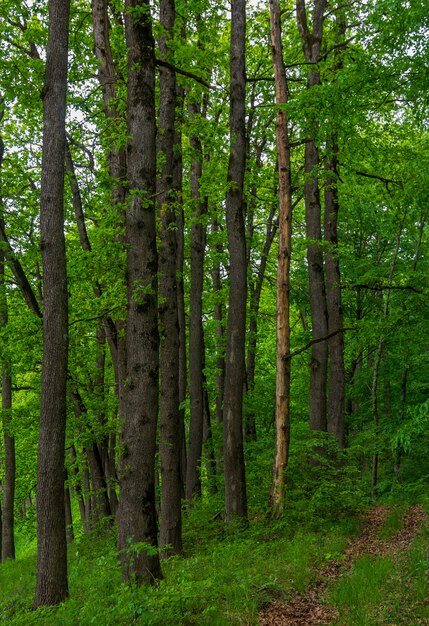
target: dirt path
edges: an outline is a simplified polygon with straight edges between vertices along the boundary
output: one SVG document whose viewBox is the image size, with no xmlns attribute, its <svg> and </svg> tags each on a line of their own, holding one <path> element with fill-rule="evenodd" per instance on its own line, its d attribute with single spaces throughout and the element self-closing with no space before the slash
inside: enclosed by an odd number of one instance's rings
<svg viewBox="0 0 429 626">
<path fill-rule="evenodd" d="M 408 508 L 404 518 L 404 527 L 392 537 L 385 539 L 380 538 L 380 530 L 392 509 L 385 506 L 378 506 L 370 510 L 365 517 L 365 523 L 363 531 L 357 538 L 350 540 L 341 561 L 333 561 L 318 572 L 317 580 L 303 593 L 297 595 L 288 603 L 275 600 L 265 609 L 260 614 L 260 626 L 311 626 L 332 624 L 338 617 L 338 612 L 336 608 L 322 602 L 329 584 L 350 568 L 354 559 L 364 554 L 379 556 L 396 554 L 405 550 L 409 547 L 419 528 L 428 522 L 427 516 L 419 505 Z"/>
</svg>

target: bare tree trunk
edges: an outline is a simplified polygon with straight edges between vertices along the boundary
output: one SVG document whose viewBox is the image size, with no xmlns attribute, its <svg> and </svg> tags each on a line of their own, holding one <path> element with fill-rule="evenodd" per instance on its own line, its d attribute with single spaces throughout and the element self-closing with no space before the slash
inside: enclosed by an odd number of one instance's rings
<svg viewBox="0 0 429 626">
<path fill-rule="evenodd" d="M 160 286 L 160 301 L 159 305 L 160 323 L 160 377 L 161 381 L 160 406 L 160 444 L 161 492 L 160 547 L 171 546 L 162 554 L 166 556 L 182 552 L 181 483 L 181 466 L 179 396 L 179 352 L 180 344 L 178 310 L 177 271 L 177 249 L 175 199 L 173 184 L 173 167 L 175 136 L 176 84 L 175 72 L 170 68 L 160 67 L 160 98 L 158 138 L 158 153 L 161 158 L 162 170 L 158 185 L 158 209 L 160 228 L 159 274 Z M 160 41 L 160 51 L 163 59 L 170 62 L 174 60 L 170 47 L 174 34 L 175 8 L 174 0 L 160 0 L 160 21 L 163 31 Z"/>
<path fill-rule="evenodd" d="M 151 14 L 149 1 L 125 0 L 125 29 L 128 54 L 128 148 L 127 159 L 130 196 L 126 216 L 127 258 L 127 313 L 126 332 L 127 384 L 124 388 L 126 413 L 121 414 L 121 431 L 120 498 L 118 514 L 118 542 L 124 580 L 153 583 L 162 577 L 158 551 L 156 510 L 155 505 L 155 461 L 158 403 L 159 345 L 157 310 L 157 280 L 158 264 L 156 242 L 156 209 L 155 205 L 156 175 L 155 57 Z M 153 547 L 149 552 L 134 545 L 143 542 Z"/>
<path fill-rule="evenodd" d="M 11 429 L 12 405 L 12 384 L 10 359 L 4 355 L 2 365 L 2 385 L 1 389 L 2 401 L 2 419 L 4 451 L 4 474 L 1 533 L 0 548 L 0 562 L 15 558 L 14 520 L 15 486 L 16 472 L 15 439 Z M 4 329 L 8 322 L 8 306 L 5 279 L 5 264 L 6 256 L 5 251 L 1 248 L 0 253 L 0 328 Z M 0 170 L 2 163 L 1 154 L 3 153 L 1 136 L 0 138 Z M 7 333 L 4 333 L 4 341 L 7 341 Z M 7 356 L 7 345 L 3 353 Z M 2 226 L 4 221 L 0 219 Z"/>
<path fill-rule="evenodd" d="M 323 254 L 321 244 L 321 206 L 317 170 L 319 166 L 319 152 L 314 139 L 314 135 L 318 121 L 310 118 L 307 120 L 309 139 L 305 146 L 305 159 L 304 168 L 305 172 L 304 195 L 306 218 L 306 232 L 309 243 L 307 253 L 312 331 L 313 340 L 326 336 L 328 332 L 326 301 L 323 261 Z M 310 384 L 310 427 L 316 430 L 327 431 L 326 405 L 327 387 L 328 345 L 326 341 L 313 343 L 311 355 Z M 320 53 L 323 34 L 323 19 L 325 0 L 315 0 L 311 31 L 308 26 L 307 15 L 305 0 L 296 0 L 297 21 L 306 61 L 310 63 L 317 63 Z M 309 90 L 320 83 L 320 75 L 317 69 L 309 71 L 308 86 Z"/>
<path fill-rule="evenodd" d="M 108 0 L 91 0 L 93 24 L 94 51 L 99 64 L 98 79 L 102 90 L 105 118 L 116 124 L 121 115 L 116 108 L 117 94 L 117 72 L 110 43 L 110 30 L 108 10 Z M 124 397 L 124 386 L 126 378 L 126 363 L 125 326 L 122 320 L 113 321 L 109 319 L 105 319 L 106 334 L 114 366 L 116 389 L 120 406 L 120 415 L 125 414 Z M 116 212 L 115 221 L 118 227 L 122 227 L 124 222 L 123 206 L 126 196 L 127 173 L 126 154 L 124 148 L 117 148 L 112 146 L 108 154 L 109 174 L 113 181 L 111 199 L 111 209 Z M 123 236 L 118 234 L 117 239 L 121 243 L 125 244 Z"/>
<path fill-rule="evenodd" d="M 43 317 L 43 348 L 37 490 L 37 533 L 38 543 L 35 606 L 54 605 L 64 601 L 68 594 L 64 496 L 64 456 L 66 417 L 66 392 L 68 349 L 68 301 L 63 202 L 64 198 L 65 121 L 66 107 L 69 11 L 69 0 L 49 0 L 49 26 L 44 87 L 43 91 L 44 109 L 40 222 L 43 275 L 44 308 Z"/>
<path fill-rule="evenodd" d="M 228 171 L 228 190 L 226 198 L 226 215 L 230 261 L 230 286 L 228 311 L 224 406 L 224 464 L 226 521 L 237 519 L 247 521 L 247 502 L 243 442 L 243 388 L 245 368 L 245 347 L 247 280 L 245 229 L 244 220 L 244 199 L 243 192 L 246 157 L 245 122 L 245 101 L 246 83 L 245 60 L 246 18 L 246 0 L 232 0 L 231 7 L 230 74 L 230 149 Z"/>
<path fill-rule="evenodd" d="M 204 349 L 202 319 L 202 301 L 204 278 L 204 263 L 206 239 L 205 227 L 200 218 L 207 213 L 207 199 L 200 198 L 200 179 L 202 175 L 202 150 L 201 141 L 194 134 L 190 138 L 190 144 L 194 152 L 191 167 L 191 198 L 194 205 L 193 216 L 194 220 L 191 226 L 191 276 L 189 326 L 189 382 L 190 404 L 190 417 L 186 485 L 186 498 L 190 506 L 194 497 L 201 495 L 200 465 L 202 455 L 204 402 L 203 391 L 203 375 Z M 193 103 L 188 106 L 192 117 L 201 114 L 201 110 L 198 104 Z"/>
<path fill-rule="evenodd" d="M 340 281 L 340 268 L 337 248 L 338 244 L 337 226 L 338 218 L 338 191 L 337 187 L 338 175 L 337 148 L 335 140 L 331 147 L 333 155 L 326 167 L 329 173 L 325 186 L 324 238 L 332 245 L 325 256 L 327 305 L 328 317 L 328 333 L 333 335 L 328 341 L 330 364 L 329 389 L 328 396 L 328 431 L 334 435 L 341 449 L 345 447 L 345 373 L 344 350 L 344 334 L 338 331 L 344 326 L 343 319 L 342 303 Z"/>
<path fill-rule="evenodd" d="M 180 127 L 183 115 L 184 88 L 176 85 L 176 109 L 179 113 L 175 131 L 173 155 L 173 188 L 175 192 L 176 206 L 177 242 L 177 298 L 179 333 L 179 413 L 181 482 L 182 497 L 185 498 L 185 486 L 187 457 L 185 423 L 185 403 L 187 396 L 187 359 L 186 336 L 186 323 L 184 289 L 184 231 L 185 223 L 182 190 L 182 137 Z"/>
<path fill-rule="evenodd" d="M 270 0 L 271 43 L 272 57 L 275 76 L 277 112 L 276 129 L 278 169 L 279 183 L 279 247 L 277 277 L 277 314 L 276 337 L 276 432 L 275 457 L 273 471 L 273 480 L 270 499 L 273 515 L 277 516 L 283 511 L 285 495 L 286 475 L 289 454 L 290 432 L 290 399 L 291 359 L 286 357 L 290 352 L 290 274 L 292 219 L 292 198 L 290 153 L 288 119 L 284 107 L 277 106 L 286 104 L 288 100 L 288 88 L 282 50 L 280 8 L 278 0 Z"/>
</svg>

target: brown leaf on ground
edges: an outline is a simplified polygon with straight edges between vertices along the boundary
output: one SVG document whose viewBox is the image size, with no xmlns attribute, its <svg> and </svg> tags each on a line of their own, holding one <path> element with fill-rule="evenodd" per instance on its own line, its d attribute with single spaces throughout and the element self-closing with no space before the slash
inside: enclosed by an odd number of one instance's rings
<svg viewBox="0 0 429 626">
<path fill-rule="evenodd" d="M 311 626 L 331 624 L 338 619 L 338 612 L 336 608 L 323 602 L 324 597 L 328 584 L 350 568 L 354 559 L 364 554 L 379 556 L 391 554 L 394 558 L 409 547 L 418 530 L 429 521 L 421 506 L 417 505 L 409 508 L 404 517 L 404 524 L 402 529 L 388 539 L 380 539 L 380 531 L 392 508 L 380 505 L 367 512 L 363 531 L 357 538 L 350 540 L 341 561 L 332 561 L 319 570 L 316 581 L 303 593 L 297 595 L 290 601 L 286 603 L 279 600 L 272 601 L 260 614 L 259 626 Z"/>
</svg>

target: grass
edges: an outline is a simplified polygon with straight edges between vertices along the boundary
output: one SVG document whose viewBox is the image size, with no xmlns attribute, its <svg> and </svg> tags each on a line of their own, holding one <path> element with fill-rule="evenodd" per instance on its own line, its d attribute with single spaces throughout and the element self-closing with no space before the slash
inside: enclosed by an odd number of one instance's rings
<svg viewBox="0 0 429 626">
<path fill-rule="evenodd" d="M 387 626 L 403 624 L 411 626 L 429 623 L 429 605 L 427 601 L 429 589 L 428 580 L 429 563 L 428 530 L 422 531 L 409 551 L 401 554 L 395 558 L 387 556 L 380 557 L 362 556 L 355 561 L 351 569 L 332 585 L 326 600 L 338 608 L 340 615 L 337 626 Z M 392 515 L 394 520 L 398 519 L 396 514 Z M 390 528 L 389 524 L 385 527 Z"/>
<path fill-rule="evenodd" d="M 212 521 L 203 507 L 191 514 L 199 517 L 200 531 L 198 545 L 194 541 L 195 518 L 188 521 L 188 534 L 185 530 L 185 547 L 188 553 L 187 558 L 173 558 L 163 563 L 165 578 L 156 588 L 129 588 L 122 584 L 113 535 L 98 537 L 93 534 L 79 537 L 69 549 L 69 574 L 70 598 L 59 607 L 32 611 L 32 606 L 35 583 L 35 554 L 21 556 L 17 561 L 4 564 L 0 569 L 0 623 L 15 625 L 89 625 L 104 626 L 130 624 L 174 626 L 191 624 L 206 625 L 257 624 L 257 616 L 261 607 L 274 597 L 287 597 L 304 590 L 327 559 L 342 552 L 349 536 L 356 528 L 345 520 L 324 531 L 318 532 L 302 529 L 296 532 L 287 522 L 273 522 L 269 524 L 263 519 L 254 519 L 247 530 L 227 533 L 221 520 Z"/>
</svg>

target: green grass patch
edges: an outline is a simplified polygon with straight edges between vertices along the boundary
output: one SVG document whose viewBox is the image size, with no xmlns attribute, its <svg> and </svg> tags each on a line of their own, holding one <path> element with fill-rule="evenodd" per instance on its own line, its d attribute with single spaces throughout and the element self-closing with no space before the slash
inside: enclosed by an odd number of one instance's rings
<svg viewBox="0 0 429 626">
<path fill-rule="evenodd" d="M 317 571 L 328 559 L 344 550 L 352 526 L 345 520 L 326 530 L 318 532 L 302 528 L 295 532 L 286 521 L 268 523 L 261 519 L 253 520 L 247 530 L 227 531 L 221 519 L 214 520 L 197 510 L 201 524 L 198 545 L 188 543 L 190 538 L 195 539 L 194 518 L 189 532 L 185 532 L 187 558 L 173 558 L 163 563 L 165 579 L 156 587 L 128 587 L 122 584 L 116 551 L 114 533 L 104 537 L 93 534 L 80 537 L 69 549 L 69 576 L 70 598 L 59 607 L 32 611 L 32 606 L 35 583 L 35 554 L 0 566 L 0 623 L 25 626 L 29 624 L 73 626 L 132 624 L 173 626 L 192 624 L 204 626 L 257 624 L 259 610 L 274 597 L 287 598 L 298 592 L 302 592 L 314 578 Z"/>
<path fill-rule="evenodd" d="M 429 562 L 429 536 L 426 530 L 416 541 L 410 550 L 396 557 L 373 557 L 366 555 L 356 560 L 351 569 L 332 585 L 327 601 L 338 608 L 340 615 L 337 626 L 390 626 L 394 624 L 407 624 L 415 626 L 429 623 L 428 584 Z M 393 522 L 388 528 L 396 528 Z"/>
<path fill-rule="evenodd" d="M 380 539 L 390 539 L 404 527 L 404 516 L 406 512 L 406 507 L 402 506 L 394 506 L 391 510 L 387 518 L 382 525 L 379 532 Z"/>
</svg>

